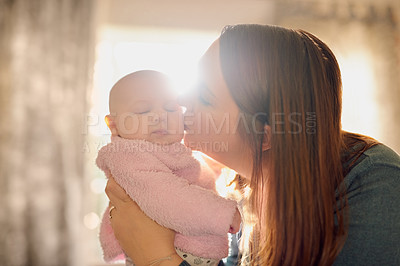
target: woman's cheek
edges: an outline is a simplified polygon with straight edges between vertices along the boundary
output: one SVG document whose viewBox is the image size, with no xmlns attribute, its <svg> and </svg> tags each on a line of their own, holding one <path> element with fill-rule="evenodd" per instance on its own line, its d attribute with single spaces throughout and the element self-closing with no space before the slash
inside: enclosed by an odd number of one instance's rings
<svg viewBox="0 0 400 266">
<path fill-rule="evenodd" d="M 210 113 L 203 112 L 199 112 L 194 115 L 185 121 L 187 126 L 186 131 L 184 138 L 185 145 L 191 148 L 191 149 L 207 153 L 210 151 L 210 145 L 216 137 L 215 134 L 216 133 L 213 127 L 214 122 Z"/>
<path fill-rule="evenodd" d="M 185 121 L 184 119 L 185 126 L 185 130 L 184 141 L 185 145 L 189 147 L 194 150 L 200 150 L 201 148 L 201 143 L 207 140 L 209 136 L 203 134 L 204 125 L 202 123 L 202 113 L 198 112 L 199 113 L 185 114 Z"/>
<path fill-rule="evenodd" d="M 193 133 L 191 130 L 186 130 L 186 131 L 184 135 L 184 144 L 194 150 L 199 150 L 199 149 L 201 145 L 199 145 L 204 139 L 201 135 Z"/>
</svg>

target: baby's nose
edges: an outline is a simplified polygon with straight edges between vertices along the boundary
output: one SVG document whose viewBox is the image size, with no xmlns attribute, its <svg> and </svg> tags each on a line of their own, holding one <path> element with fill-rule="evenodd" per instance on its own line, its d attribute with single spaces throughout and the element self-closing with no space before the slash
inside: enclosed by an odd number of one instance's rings
<svg viewBox="0 0 400 266">
<path fill-rule="evenodd" d="M 153 122 L 159 123 L 157 122 L 163 122 L 167 120 L 167 113 L 162 111 L 158 112 L 156 112 L 154 117 L 153 118 Z"/>
</svg>

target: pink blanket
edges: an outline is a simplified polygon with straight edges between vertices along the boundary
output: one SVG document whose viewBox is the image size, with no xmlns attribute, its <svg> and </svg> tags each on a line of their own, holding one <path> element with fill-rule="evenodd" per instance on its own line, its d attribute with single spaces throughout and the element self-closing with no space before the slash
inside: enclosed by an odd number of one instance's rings
<svg viewBox="0 0 400 266">
<path fill-rule="evenodd" d="M 228 241 L 227 236 L 236 208 L 236 202 L 218 196 L 215 191 L 215 178 L 211 170 L 201 167 L 198 161 L 192 157 L 191 150 L 180 143 L 176 143 L 169 145 L 160 145 L 141 140 L 129 140 L 118 137 L 112 137 L 111 142 L 100 150 L 96 162 L 98 167 L 104 171 L 107 177 L 111 175 L 126 191 L 129 196 L 134 200 L 147 215 L 161 225 L 176 230 L 175 246 L 183 251 L 204 258 L 220 259 L 228 256 Z M 108 262 L 124 258 L 124 254 L 113 233 L 109 219 L 108 208 L 104 213 L 100 230 L 100 240 L 104 255 L 104 259 Z"/>
</svg>

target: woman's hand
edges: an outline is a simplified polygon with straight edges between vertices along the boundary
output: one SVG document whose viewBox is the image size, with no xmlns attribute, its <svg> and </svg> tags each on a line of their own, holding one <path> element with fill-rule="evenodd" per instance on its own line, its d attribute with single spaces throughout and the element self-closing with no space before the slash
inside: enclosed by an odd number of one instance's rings
<svg viewBox="0 0 400 266">
<path fill-rule="evenodd" d="M 183 261 L 175 252 L 174 242 L 175 232 L 158 224 L 145 215 L 139 207 L 114 180 L 113 178 L 109 178 L 105 191 L 110 200 L 110 205 L 115 207 L 111 212 L 111 223 L 114 233 L 122 248 L 133 261 L 137 265 L 148 265 L 157 260 L 163 258 L 170 256 L 172 260 L 163 260 L 156 265 L 178 265 Z"/>
</svg>

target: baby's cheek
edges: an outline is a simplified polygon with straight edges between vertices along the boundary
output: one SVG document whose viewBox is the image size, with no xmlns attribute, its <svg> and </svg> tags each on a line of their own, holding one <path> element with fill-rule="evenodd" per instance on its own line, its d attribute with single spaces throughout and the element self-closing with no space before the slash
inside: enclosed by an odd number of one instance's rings
<svg viewBox="0 0 400 266">
<path fill-rule="evenodd" d="M 137 134 L 140 129 L 140 123 L 141 125 L 140 118 L 135 114 L 126 114 L 124 115 L 119 117 L 117 127 L 120 134 L 125 134 L 123 135 L 130 134 Z"/>
</svg>

